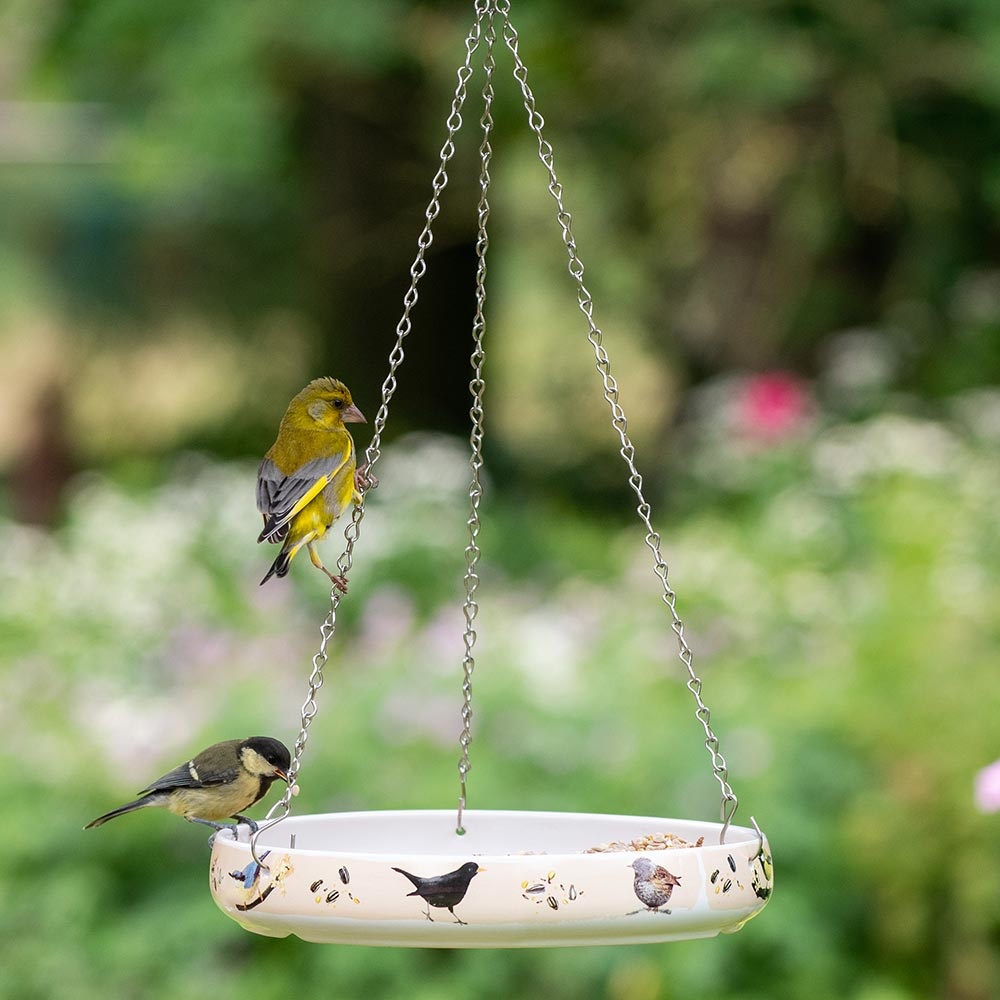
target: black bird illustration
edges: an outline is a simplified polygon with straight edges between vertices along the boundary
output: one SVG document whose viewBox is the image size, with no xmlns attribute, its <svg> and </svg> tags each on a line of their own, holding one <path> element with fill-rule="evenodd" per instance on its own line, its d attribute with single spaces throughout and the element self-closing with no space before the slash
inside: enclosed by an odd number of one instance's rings
<svg viewBox="0 0 1000 1000">
<path fill-rule="evenodd" d="M 408 896 L 421 896 L 427 904 L 426 918 L 433 922 L 430 912 L 430 907 L 447 908 L 458 924 L 466 924 L 454 912 L 453 908 L 463 900 L 473 877 L 484 870 L 475 862 L 471 861 L 464 864 L 453 872 L 434 877 L 422 877 L 393 866 L 393 870 L 405 876 L 416 888 Z"/>
<path fill-rule="evenodd" d="M 628 866 L 635 871 L 634 888 L 636 896 L 649 910 L 669 914 L 670 909 L 660 910 L 659 907 L 663 906 L 670 900 L 674 887 L 680 885 L 680 877 L 674 875 L 665 868 L 655 864 L 647 858 L 639 858 Z"/>
</svg>

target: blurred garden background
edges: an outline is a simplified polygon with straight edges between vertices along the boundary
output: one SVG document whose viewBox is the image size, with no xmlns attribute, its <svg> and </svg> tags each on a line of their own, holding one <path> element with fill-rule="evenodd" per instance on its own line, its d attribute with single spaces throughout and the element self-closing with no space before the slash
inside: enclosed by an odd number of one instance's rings
<svg viewBox="0 0 1000 1000">
<path fill-rule="evenodd" d="M 777 888 L 765 912 L 734 937 L 661 946 L 469 952 L 319 946 L 247 935 L 211 903 L 204 832 L 152 810 L 84 835 L 82 825 L 211 741 L 260 732 L 293 742 L 328 591 L 304 558 L 286 580 L 257 586 L 274 554 L 256 546 L 255 470 L 290 396 L 317 374 L 344 378 L 370 421 L 376 411 L 472 14 L 472 3 L 302 0 L 293 5 L 229 0 L 5 0 L 0 7 L 0 755 L 5 766 L 0 996 L 10 1000 L 312 996 L 782 1000 L 989 1000 L 1000 992 L 1000 790 L 975 776 L 1000 755 L 1000 9 L 995 0 L 512 1 L 512 14 L 555 158 L 695 661 L 741 806 L 770 835 Z M 502 47 L 497 62 L 487 343 L 486 478 L 470 806 L 717 817 L 717 789 L 629 491 L 534 142 Z M 470 330 L 474 295 L 480 69 L 436 226 L 379 465 L 300 782 L 302 811 L 454 806 L 458 788 Z M 331 565 L 342 544 L 337 530 L 323 546 Z"/>
</svg>

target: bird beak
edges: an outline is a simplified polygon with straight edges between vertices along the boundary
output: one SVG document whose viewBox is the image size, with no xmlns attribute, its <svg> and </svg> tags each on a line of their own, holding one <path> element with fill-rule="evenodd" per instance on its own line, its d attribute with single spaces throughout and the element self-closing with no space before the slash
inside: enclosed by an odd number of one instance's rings
<svg viewBox="0 0 1000 1000">
<path fill-rule="evenodd" d="M 342 420 L 346 423 L 354 422 L 359 423 L 367 423 L 366 419 L 358 407 L 353 404 L 342 411 Z"/>
<path fill-rule="evenodd" d="M 280 768 L 275 768 L 274 771 L 275 775 L 283 780 L 287 783 L 289 781 L 289 777 L 288 772 Z"/>
<path fill-rule="evenodd" d="M 477 868 L 477 874 L 480 873 L 485 872 L 487 869 L 481 866 Z"/>
</svg>

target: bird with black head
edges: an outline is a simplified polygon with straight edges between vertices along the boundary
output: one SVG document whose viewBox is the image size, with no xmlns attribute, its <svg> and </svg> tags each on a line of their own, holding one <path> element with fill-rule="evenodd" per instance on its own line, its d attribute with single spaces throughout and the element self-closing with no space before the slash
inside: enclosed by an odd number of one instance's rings
<svg viewBox="0 0 1000 1000">
<path fill-rule="evenodd" d="M 291 762 L 290 752 L 283 743 L 270 737 L 255 736 L 239 740 L 224 741 L 210 746 L 191 759 L 168 772 L 143 789 L 135 800 L 108 812 L 88 823 L 85 829 L 96 827 L 118 816 L 146 807 L 161 807 L 189 821 L 204 824 L 219 830 L 231 825 L 219 821 L 231 818 L 257 829 L 256 823 L 241 813 L 265 796 L 276 778 L 288 781 Z"/>
</svg>

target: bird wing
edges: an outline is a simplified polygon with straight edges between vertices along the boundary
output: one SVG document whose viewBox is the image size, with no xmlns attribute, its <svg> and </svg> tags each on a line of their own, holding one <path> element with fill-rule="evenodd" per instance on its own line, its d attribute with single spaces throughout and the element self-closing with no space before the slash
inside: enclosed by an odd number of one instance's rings
<svg viewBox="0 0 1000 1000">
<path fill-rule="evenodd" d="M 235 780 L 239 774 L 239 767 L 236 763 L 231 768 L 216 770 L 207 778 L 201 775 L 197 768 L 193 767 L 195 761 L 190 761 L 175 768 L 162 776 L 138 793 L 142 795 L 157 791 L 164 791 L 179 788 L 198 788 L 226 784 Z"/>
<path fill-rule="evenodd" d="M 264 517 L 264 527 L 257 541 L 279 541 L 285 537 L 291 520 L 327 486 L 342 470 L 354 454 L 353 440 L 348 435 L 345 450 L 334 455 L 313 459 L 286 476 L 271 458 L 265 458 L 259 468 L 257 486 L 257 507 Z"/>
</svg>

